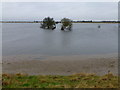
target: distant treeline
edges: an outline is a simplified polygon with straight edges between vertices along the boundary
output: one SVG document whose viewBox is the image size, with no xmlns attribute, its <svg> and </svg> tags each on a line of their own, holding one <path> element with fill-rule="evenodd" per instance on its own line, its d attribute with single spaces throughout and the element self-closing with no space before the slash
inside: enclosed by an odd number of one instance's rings
<svg viewBox="0 0 120 90">
<path fill-rule="evenodd" d="M 41 23 L 43 21 L 0 21 L 2 23 Z"/>
<path fill-rule="evenodd" d="M 74 23 L 120 23 L 120 21 L 71 21 Z M 42 21 L 0 21 L 0 23 L 42 23 Z M 56 21 L 56 23 L 61 23 L 61 21 Z"/>
</svg>

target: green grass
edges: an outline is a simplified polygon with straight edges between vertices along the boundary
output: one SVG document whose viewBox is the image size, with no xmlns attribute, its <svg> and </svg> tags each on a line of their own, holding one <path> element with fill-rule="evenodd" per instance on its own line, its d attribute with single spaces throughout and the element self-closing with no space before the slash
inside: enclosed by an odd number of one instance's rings
<svg viewBox="0 0 120 90">
<path fill-rule="evenodd" d="M 23 74 L 3 74 L 2 77 L 2 82 L 3 88 L 118 88 L 118 77 L 113 75 L 113 74 L 110 73 L 106 75 L 102 76 L 98 76 L 94 74 L 88 74 L 80 73 L 82 74 L 77 74 L 68 76 L 52 75 L 47 75 L 45 76 L 41 75 L 31 76 Z"/>
</svg>

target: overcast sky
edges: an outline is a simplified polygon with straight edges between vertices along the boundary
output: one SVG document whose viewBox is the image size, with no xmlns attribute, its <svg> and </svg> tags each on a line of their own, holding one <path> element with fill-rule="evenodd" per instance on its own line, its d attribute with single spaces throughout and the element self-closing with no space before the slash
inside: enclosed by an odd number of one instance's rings
<svg viewBox="0 0 120 90">
<path fill-rule="evenodd" d="M 3 20 L 41 20 L 45 17 L 49 16 L 54 18 L 56 20 L 60 20 L 65 17 L 67 17 L 73 20 L 118 20 L 118 3 L 116 2 L 5 2 L 7 3 L 2 3 L 2 16 Z"/>
</svg>

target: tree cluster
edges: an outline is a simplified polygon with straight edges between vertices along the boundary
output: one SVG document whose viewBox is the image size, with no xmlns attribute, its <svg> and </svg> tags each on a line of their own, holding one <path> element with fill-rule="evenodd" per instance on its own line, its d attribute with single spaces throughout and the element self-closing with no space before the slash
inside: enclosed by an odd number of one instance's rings
<svg viewBox="0 0 120 90">
<path fill-rule="evenodd" d="M 56 27 L 56 23 L 53 18 L 47 17 L 45 18 L 44 18 L 41 24 L 41 28 L 45 29 L 54 30 Z M 72 20 L 71 20 L 67 18 L 63 18 L 61 21 L 62 26 L 61 24 L 61 30 L 66 30 L 66 29 L 71 31 L 72 25 Z"/>
</svg>

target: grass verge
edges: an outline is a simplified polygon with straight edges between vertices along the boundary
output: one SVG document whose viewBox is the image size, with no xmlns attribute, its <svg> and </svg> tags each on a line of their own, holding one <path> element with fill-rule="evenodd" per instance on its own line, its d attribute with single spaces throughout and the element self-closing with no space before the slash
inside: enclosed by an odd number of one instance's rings
<svg viewBox="0 0 120 90">
<path fill-rule="evenodd" d="M 118 88 L 118 77 L 113 75 L 112 73 L 107 74 L 103 76 L 98 76 L 94 74 L 86 74 L 84 73 L 72 75 L 67 76 L 53 75 L 38 75 L 30 76 L 25 74 L 21 74 L 19 73 L 17 74 L 2 74 L 2 87 L 5 88 Z"/>
</svg>

